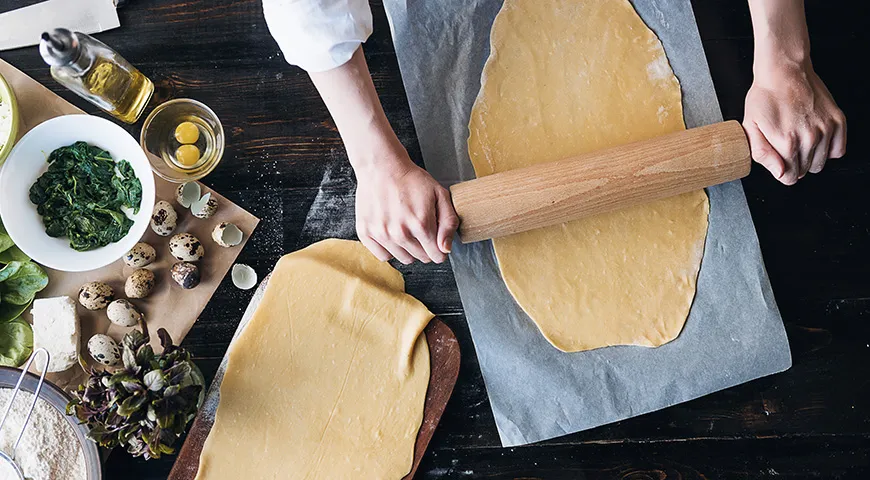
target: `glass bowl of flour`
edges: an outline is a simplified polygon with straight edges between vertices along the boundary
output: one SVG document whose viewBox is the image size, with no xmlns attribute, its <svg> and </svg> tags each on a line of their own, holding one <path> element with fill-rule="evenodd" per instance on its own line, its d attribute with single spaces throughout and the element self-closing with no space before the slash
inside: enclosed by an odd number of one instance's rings
<svg viewBox="0 0 870 480">
<path fill-rule="evenodd" d="M 54 385 L 47 381 L 43 385 L 32 415 L 14 456 L 26 477 L 33 480 L 100 480 L 102 476 L 98 450 L 95 443 L 88 439 L 86 426 L 78 424 L 77 418 L 64 414 L 69 397 Z M 38 384 L 38 377 L 28 373 L 24 380 L 5 424 L 0 432 L 0 449 L 11 455 L 13 445 L 33 399 L 32 393 Z M 0 367 L 0 418 L 11 398 L 14 386 L 20 376 L 20 370 L 6 367 Z M 13 469 L 4 462 L 0 462 L 0 479 L 17 479 Z"/>
<path fill-rule="evenodd" d="M 3 163 L 17 137 L 19 122 L 16 100 L 11 87 L 0 74 L 0 167 Z"/>
</svg>

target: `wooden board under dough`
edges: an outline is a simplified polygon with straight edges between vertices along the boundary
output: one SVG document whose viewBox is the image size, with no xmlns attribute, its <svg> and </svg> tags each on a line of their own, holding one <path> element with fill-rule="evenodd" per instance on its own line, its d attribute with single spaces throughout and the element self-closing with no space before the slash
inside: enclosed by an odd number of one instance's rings
<svg viewBox="0 0 870 480">
<path fill-rule="evenodd" d="M 451 395 L 458 376 L 460 363 L 460 352 L 457 340 L 451 329 L 436 317 L 432 319 L 426 328 L 425 332 L 430 354 L 430 376 L 425 403 L 423 420 L 416 440 L 413 464 L 411 470 L 403 479 L 412 479 L 427 448 Z M 205 400 L 196 417 L 167 480 L 193 480 L 198 470 L 201 451 L 214 422 L 220 394 L 220 387 L 227 365 L 227 356 L 225 355 L 206 396 Z M 257 289 L 235 333 L 234 341 L 251 319 L 265 292 L 269 277 L 267 276 Z"/>
</svg>

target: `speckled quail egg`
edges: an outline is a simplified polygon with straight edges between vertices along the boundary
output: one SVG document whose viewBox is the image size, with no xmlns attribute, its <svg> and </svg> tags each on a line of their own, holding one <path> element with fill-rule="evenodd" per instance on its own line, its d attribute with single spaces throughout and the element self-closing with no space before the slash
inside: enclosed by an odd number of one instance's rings
<svg viewBox="0 0 870 480">
<path fill-rule="evenodd" d="M 243 239 L 243 232 L 234 224 L 227 222 L 221 222 L 212 230 L 212 237 L 215 242 L 222 247 L 228 248 L 239 245 Z"/>
<path fill-rule="evenodd" d="M 88 351 L 93 359 L 102 364 L 108 366 L 114 366 L 119 364 L 121 360 L 121 351 L 114 339 L 104 334 L 95 334 L 88 340 L 87 345 Z"/>
<path fill-rule="evenodd" d="M 171 255 L 177 260 L 187 262 L 195 262 L 199 260 L 204 256 L 205 252 L 203 245 L 195 236 L 189 233 L 175 234 L 170 240 L 169 245 Z"/>
<path fill-rule="evenodd" d="M 197 201 L 192 203 L 190 207 L 192 214 L 198 218 L 207 219 L 213 216 L 218 211 L 218 203 L 216 199 L 212 197 L 211 193 L 206 193 L 202 198 Z"/>
<path fill-rule="evenodd" d="M 150 264 L 156 259 L 156 250 L 149 244 L 143 242 L 139 242 L 132 247 L 123 258 L 124 263 L 129 267 L 140 268 Z"/>
<path fill-rule="evenodd" d="M 199 284 L 201 279 L 198 267 L 194 264 L 186 262 L 177 262 L 171 269 L 171 276 L 176 283 L 184 289 L 191 289 L 195 287 Z"/>
<path fill-rule="evenodd" d="M 88 310 L 99 310 L 107 307 L 114 298 L 114 290 L 108 285 L 101 282 L 91 282 L 83 285 L 80 289 L 78 298 L 81 305 Z"/>
<path fill-rule="evenodd" d="M 153 231 L 161 236 L 169 236 L 175 229 L 177 225 L 178 219 L 177 213 L 170 203 L 164 201 L 160 201 L 155 204 L 150 224 Z"/>
<path fill-rule="evenodd" d="M 154 273 L 146 269 L 138 269 L 131 274 L 126 281 L 125 286 L 125 292 L 127 297 L 136 299 L 148 297 L 155 285 L 155 278 Z"/>
<path fill-rule="evenodd" d="M 125 327 L 131 327 L 137 325 L 141 317 L 141 313 L 127 300 L 123 299 L 118 299 L 109 304 L 107 308 L 107 317 L 114 324 Z"/>
<path fill-rule="evenodd" d="M 176 191 L 176 200 L 183 208 L 190 208 L 192 204 L 201 199 L 201 186 L 196 182 L 187 182 L 180 185 L 179 186 Z"/>
</svg>

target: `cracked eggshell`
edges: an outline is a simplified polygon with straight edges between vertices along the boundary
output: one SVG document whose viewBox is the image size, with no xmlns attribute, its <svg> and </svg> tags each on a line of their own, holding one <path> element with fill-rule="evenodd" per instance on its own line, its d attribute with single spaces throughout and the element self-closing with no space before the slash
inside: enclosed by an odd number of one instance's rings
<svg viewBox="0 0 870 480">
<path fill-rule="evenodd" d="M 258 278 L 255 270 L 251 267 L 244 264 L 237 264 L 233 266 L 231 274 L 232 280 L 236 287 L 243 290 L 248 290 L 256 286 Z"/>
<path fill-rule="evenodd" d="M 135 271 L 128 277 L 125 283 L 125 292 L 127 297 L 136 299 L 145 298 L 150 294 L 156 284 L 154 272 L 143 268 Z"/>
<path fill-rule="evenodd" d="M 152 263 L 156 258 L 156 250 L 150 245 L 143 242 L 138 242 L 131 250 L 127 252 L 123 258 L 124 263 L 129 267 L 140 268 Z"/>
<path fill-rule="evenodd" d="M 87 344 L 88 352 L 95 361 L 107 366 L 115 366 L 119 364 L 121 360 L 121 351 L 117 343 L 114 339 L 104 334 L 95 334 L 88 340 Z"/>
<path fill-rule="evenodd" d="M 153 231 L 161 236 L 169 236 L 176 228 L 178 220 L 178 215 L 174 208 L 171 204 L 165 201 L 160 201 L 155 204 L 150 224 Z"/>
<path fill-rule="evenodd" d="M 179 186 L 176 191 L 176 200 L 178 204 L 185 208 L 190 208 L 193 203 L 201 199 L 201 186 L 196 182 L 188 182 L 180 185 Z"/>
<path fill-rule="evenodd" d="M 88 310 L 99 310 L 107 307 L 114 298 L 114 290 L 108 285 L 101 282 L 91 282 L 83 285 L 80 289 L 78 299 L 81 305 Z"/>
<path fill-rule="evenodd" d="M 204 247 L 197 237 L 189 233 L 182 233 L 173 236 L 170 240 L 169 245 L 171 255 L 176 259 L 185 262 L 195 262 L 200 260 L 205 254 Z"/>
<path fill-rule="evenodd" d="M 118 299 L 109 304 L 107 308 L 107 316 L 110 321 L 115 324 L 124 327 L 131 327 L 137 325 L 141 317 L 141 313 L 127 300 L 123 299 Z"/>
<path fill-rule="evenodd" d="M 240 244 L 244 237 L 243 232 L 234 224 L 227 222 L 221 222 L 212 230 L 212 237 L 215 242 L 222 247 L 228 248 L 236 246 Z"/>
<path fill-rule="evenodd" d="M 211 196 L 211 193 L 206 193 L 201 199 L 191 204 L 190 208 L 193 215 L 198 218 L 207 219 L 213 216 L 218 211 L 218 204 L 216 199 Z"/>
<path fill-rule="evenodd" d="M 186 262 L 177 262 L 171 269 L 171 276 L 176 283 L 184 289 L 191 289 L 195 287 L 200 283 L 201 279 L 200 273 L 198 268 L 195 264 Z"/>
</svg>

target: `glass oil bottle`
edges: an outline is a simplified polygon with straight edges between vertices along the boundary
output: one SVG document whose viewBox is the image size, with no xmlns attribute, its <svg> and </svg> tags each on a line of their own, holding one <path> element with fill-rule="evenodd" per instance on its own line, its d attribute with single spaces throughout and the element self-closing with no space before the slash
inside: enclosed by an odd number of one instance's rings
<svg viewBox="0 0 870 480">
<path fill-rule="evenodd" d="M 42 34 L 39 50 L 44 61 L 51 66 L 51 74 L 56 81 L 80 96 L 122 121 L 131 124 L 136 122 L 144 110 L 154 91 L 154 85 L 148 78 L 111 48 L 89 35 L 64 29 L 56 29 Z"/>
</svg>

